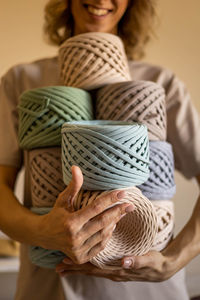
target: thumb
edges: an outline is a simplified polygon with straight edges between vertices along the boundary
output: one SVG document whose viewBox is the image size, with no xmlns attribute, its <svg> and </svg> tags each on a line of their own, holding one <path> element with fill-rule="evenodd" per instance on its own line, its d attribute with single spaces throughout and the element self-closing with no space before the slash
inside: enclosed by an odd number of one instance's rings
<svg viewBox="0 0 200 300">
<path fill-rule="evenodd" d="M 66 187 L 64 191 L 60 193 L 56 201 L 55 206 L 56 207 L 62 207 L 66 208 L 70 211 L 73 211 L 73 202 L 79 191 L 83 183 L 83 175 L 81 169 L 77 166 L 72 166 L 71 170 L 72 174 L 72 179 L 68 186 Z"/>
</svg>

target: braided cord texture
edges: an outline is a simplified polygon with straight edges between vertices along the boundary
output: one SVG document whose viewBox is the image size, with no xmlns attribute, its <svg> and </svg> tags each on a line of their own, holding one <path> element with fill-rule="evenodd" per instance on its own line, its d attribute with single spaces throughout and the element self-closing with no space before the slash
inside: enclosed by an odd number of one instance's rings
<svg viewBox="0 0 200 300">
<path fill-rule="evenodd" d="M 150 151 L 150 166 L 149 164 L 150 174 L 148 180 L 138 187 L 142 190 L 142 192 L 148 199 L 153 200 L 164 200 L 171 199 L 174 195 L 176 191 L 176 187 L 174 177 L 174 161 L 172 147 L 169 143 L 162 141 L 150 141 L 149 145 Z"/>
<path fill-rule="evenodd" d="M 120 38 L 113 34 L 96 32 L 91 32 L 78 35 L 68 39 L 62 44 L 59 50 L 59 58 L 61 78 L 66 86 L 72 86 L 89 90 L 101 87 L 107 84 L 118 82 L 126 81 L 131 79 L 126 56 L 123 44 Z"/>
<path fill-rule="evenodd" d="M 57 147 L 56 148 L 52 147 L 53 148 L 44 148 L 31 150 L 28 152 L 29 156 L 29 166 L 31 182 L 31 186 L 32 204 L 35 207 L 51 207 L 54 205 L 55 201 L 61 191 L 62 192 L 65 188 L 65 184 L 63 183 L 62 176 L 61 153 L 61 148 Z"/>
<path fill-rule="evenodd" d="M 128 81 L 105 86 L 97 91 L 96 98 L 96 118 L 99 119 L 108 120 L 106 119 L 113 120 L 130 121 L 141 122 L 147 126 L 150 140 L 166 140 L 166 116 L 165 93 L 163 88 L 157 84 L 153 82 L 147 81 Z"/>
<path fill-rule="evenodd" d="M 166 247 L 172 236 L 174 225 L 174 211 L 173 202 L 169 201 L 155 201 L 151 202 L 135 187 L 130 188 L 126 188 L 126 196 L 124 200 L 117 203 L 116 204 L 124 202 L 133 204 L 135 208 L 134 211 L 127 214 L 118 222 L 110 240 L 108 242 L 105 248 L 96 256 L 91 259 L 91 263 L 103 269 L 109 269 L 111 266 L 117 269 L 120 268 L 121 258 L 127 255 L 142 255 L 146 253 L 150 250 L 155 250 L 160 251 Z M 30 246 L 30 258 L 33 263 L 42 267 L 53 268 L 65 258 L 65 254 L 56 250 L 50 250 L 35 246 Z M 74 208 L 76 211 L 85 207 L 107 192 L 95 191 L 87 191 L 81 190 L 76 198 L 74 202 Z M 35 208 L 31 208 L 34 213 L 42 215 L 47 213 L 52 209 L 47 207 L 41 208 Z"/>
<path fill-rule="evenodd" d="M 166 201 L 153 201 L 152 203 L 156 212 L 157 220 L 158 227 L 156 236 L 152 246 L 151 250 L 161 251 L 162 250 L 167 246 L 171 239 L 173 234 L 174 228 L 174 204 L 173 202 L 169 200 L 164 200 Z"/>
<path fill-rule="evenodd" d="M 93 110 L 91 97 L 89 93 L 80 89 L 62 86 L 50 86 L 52 87 L 36 88 L 38 89 L 29 90 L 23 93 L 20 98 L 19 111 L 19 139 L 20 147 L 24 149 L 31 149 L 52 146 L 61 146 L 61 127 L 64 122 L 75 120 L 88 120 L 93 119 Z"/>
<path fill-rule="evenodd" d="M 37 207 L 48 207 L 53 206 L 59 193 L 63 191 L 65 187 L 62 177 L 61 152 L 61 148 L 57 147 L 58 148 L 52 148 L 36 149 L 29 151 L 29 165 L 31 180 L 32 204 Z M 172 198 L 176 189 L 174 180 L 173 155 L 171 145 L 165 142 L 152 142 L 151 140 L 149 144 L 150 148 L 150 175 L 147 181 L 139 187 L 143 194 L 150 200 L 166 200 Z M 95 197 L 95 193 L 99 193 L 94 191 L 90 196 Z M 84 196 L 85 192 L 81 195 Z"/>
<path fill-rule="evenodd" d="M 127 214 L 118 222 L 111 238 L 108 242 L 105 249 L 92 259 L 91 262 L 97 266 L 103 268 L 110 265 L 119 266 L 120 264 L 120 259 L 125 255 L 141 255 L 149 251 L 153 244 L 157 231 L 157 218 L 152 203 L 147 198 L 143 196 L 140 190 L 135 187 L 126 189 L 126 197 L 121 201 L 116 203 L 127 203 L 134 204 L 135 208 L 134 211 Z M 55 261 L 52 256 L 56 258 L 56 253 L 58 253 L 56 263 L 59 263 L 62 256 L 59 251 L 46 250 L 46 252 L 40 247 L 33 246 L 30 250 L 31 261 L 36 264 L 46 266 L 46 262 L 50 268 Z M 79 209 L 88 205 L 93 201 L 107 192 L 101 192 L 81 191 L 75 200 L 74 205 L 75 209 Z M 48 212 L 51 208 L 32 208 L 33 212 L 39 214 L 43 214 Z M 86 196 L 82 196 L 84 192 Z M 79 202 L 80 207 L 77 206 Z"/>
<path fill-rule="evenodd" d="M 134 205 L 134 211 L 127 214 L 118 222 L 114 231 L 110 239 L 103 250 L 97 255 L 91 259 L 91 263 L 101 268 L 105 269 L 111 266 L 121 266 L 121 258 L 128 255 L 142 255 L 148 252 L 152 246 L 157 232 L 157 219 L 155 211 L 152 203 L 143 195 L 139 189 L 135 187 L 123 189 L 126 191 L 126 195 L 122 201 L 116 203 L 128 203 Z M 94 193 L 90 191 L 82 191 L 76 199 L 75 204 L 75 208 L 78 209 L 82 208 L 88 205 L 93 201 L 99 197 L 107 193 L 107 191 L 102 193 L 98 192 Z"/>
<path fill-rule="evenodd" d="M 63 180 L 67 186 L 71 179 L 71 175 L 70 170 L 72 165 L 78 165 L 82 170 L 84 178 L 83 189 L 90 190 L 106 190 L 138 185 L 146 181 L 149 175 L 149 144 L 146 126 L 134 123 L 107 121 L 93 121 L 89 122 L 84 121 L 80 122 L 73 122 L 65 123 L 62 128 L 62 158 Z"/>
</svg>

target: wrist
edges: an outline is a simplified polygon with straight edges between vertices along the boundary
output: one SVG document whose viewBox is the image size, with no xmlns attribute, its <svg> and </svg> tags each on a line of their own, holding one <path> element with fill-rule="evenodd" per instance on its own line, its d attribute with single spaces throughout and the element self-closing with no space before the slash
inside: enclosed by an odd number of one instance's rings
<svg viewBox="0 0 200 300">
<path fill-rule="evenodd" d="M 190 220 L 186 226 L 183 229 L 167 247 L 167 248 L 162 251 L 163 255 L 166 257 L 167 261 L 167 265 L 169 269 L 175 271 L 174 273 L 186 266 L 194 257 L 198 255 L 200 246 L 199 243 L 199 237 L 197 237 L 196 231 L 194 228 L 193 220 Z"/>
<path fill-rule="evenodd" d="M 40 224 L 41 220 L 39 216 L 33 213 L 28 209 L 24 207 L 22 208 L 23 212 L 15 221 L 16 228 L 15 239 L 22 243 L 35 246 L 38 246 L 40 242 L 40 237 L 41 233 L 40 228 Z"/>
</svg>

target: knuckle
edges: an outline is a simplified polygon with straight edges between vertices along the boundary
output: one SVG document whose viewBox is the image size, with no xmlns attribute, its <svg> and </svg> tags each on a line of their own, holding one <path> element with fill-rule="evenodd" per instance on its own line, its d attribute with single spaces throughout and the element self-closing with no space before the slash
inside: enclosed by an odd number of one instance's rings
<svg viewBox="0 0 200 300">
<path fill-rule="evenodd" d="M 75 235 L 71 236 L 71 239 L 72 247 L 74 247 L 74 249 L 79 248 L 82 243 L 82 237 L 78 234 L 79 235 Z"/>
<path fill-rule="evenodd" d="M 109 219 L 107 215 L 105 214 L 103 215 L 102 215 L 100 219 L 100 222 L 103 228 L 104 227 L 108 224 Z"/>
<path fill-rule="evenodd" d="M 79 264 L 84 264 L 85 263 L 85 259 L 83 257 L 79 256 L 78 256 L 75 258 L 76 262 L 74 263 Z"/>
<path fill-rule="evenodd" d="M 103 240 L 107 239 L 108 235 L 108 233 L 104 230 L 103 229 L 100 233 L 101 240 Z"/>
<path fill-rule="evenodd" d="M 73 251 L 73 261 L 77 264 L 82 264 L 83 258 L 83 256 L 78 249 L 77 249 Z"/>
<path fill-rule="evenodd" d="M 101 210 L 102 205 L 101 204 L 99 201 L 94 201 L 93 204 L 93 208 L 95 212 L 95 213 L 99 213 Z"/>
<path fill-rule="evenodd" d="M 81 264 L 80 260 L 81 262 L 81 260 L 79 256 L 74 255 L 74 256 L 73 260 L 75 264 Z"/>
<path fill-rule="evenodd" d="M 116 208 L 115 209 L 116 219 L 119 219 L 124 212 L 124 208 L 123 210 L 122 206 L 118 205 L 114 207 Z"/>
<path fill-rule="evenodd" d="M 100 251 L 104 250 L 105 247 L 107 243 L 107 240 L 104 240 L 99 243 L 100 248 L 99 246 L 100 250 Z"/>
<path fill-rule="evenodd" d="M 71 218 L 69 218 L 65 223 L 65 227 L 68 232 L 70 235 L 74 235 L 75 231 L 76 233 L 76 228 L 77 226 L 75 221 Z"/>
<path fill-rule="evenodd" d="M 111 192 L 110 195 L 111 202 L 114 203 L 118 200 L 116 194 L 116 192 Z"/>
</svg>

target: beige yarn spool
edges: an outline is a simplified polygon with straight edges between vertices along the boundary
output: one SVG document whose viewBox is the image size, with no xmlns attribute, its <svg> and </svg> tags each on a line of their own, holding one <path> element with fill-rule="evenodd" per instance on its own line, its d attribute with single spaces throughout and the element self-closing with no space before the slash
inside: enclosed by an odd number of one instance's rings
<svg viewBox="0 0 200 300">
<path fill-rule="evenodd" d="M 64 190 L 66 186 L 63 182 L 62 177 L 61 154 L 61 148 L 56 147 L 54 148 L 45 148 L 37 149 L 29 151 L 29 163 L 31 182 L 32 205 L 36 207 L 52 207 L 54 204 L 58 194 Z"/>
<path fill-rule="evenodd" d="M 151 250 L 161 251 L 162 250 L 167 246 L 171 239 L 173 235 L 174 225 L 174 204 L 172 201 L 168 200 L 162 201 L 164 200 L 159 200 L 161 201 L 152 201 L 152 203 L 156 212 L 158 228 L 158 230 L 154 241 Z"/>
<path fill-rule="evenodd" d="M 147 81 L 127 81 L 129 82 L 124 82 L 108 85 L 98 90 L 96 97 L 96 118 L 100 120 L 109 120 L 132 121 L 140 122 L 146 125 L 148 129 L 149 139 L 152 140 L 159 140 L 163 141 L 166 140 L 166 112 L 165 93 L 163 88 L 157 84 L 153 82 Z"/>
<path fill-rule="evenodd" d="M 135 187 L 122 189 L 126 191 L 126 195 L 124 199 L 117 203 L 125 203 L 133 204 L 135 208 L 134 211 L 127 214 L 118 222 L 114 231 L 104 250 L 97 255 L 91 259 L 91 263 L 99 267 L 104 269 L 112 267 L 120 268 L 121 264 L 121 258 L 127 255 L 142 255 L 148 252 L 151 248 L 155 239 L 157 231 L 157 217 L 152 203 L 146 197 L 142 195 L 141 191 Z M 86 206 L 99 197 L 109 192 L 102 192 L 81 191 L 77 197 L 75 203 L 75 209 L 79 209 Z"/>
<path fill-rule="evenodd" d="M 115 35 L 109 33 L 95 32 L 91 32 L 78 35 L 68 39 L 62 44 L 59 50 L 59 61 L 61 78 L 66 86 L 78 87 L 87 90 L 95 89 L 108 84 L 130 80 L 131 79 L 128 66 L 127 59 L 122 41 L 120 38 Z"/>
</svg>

